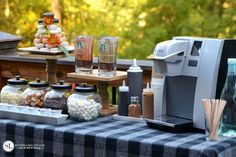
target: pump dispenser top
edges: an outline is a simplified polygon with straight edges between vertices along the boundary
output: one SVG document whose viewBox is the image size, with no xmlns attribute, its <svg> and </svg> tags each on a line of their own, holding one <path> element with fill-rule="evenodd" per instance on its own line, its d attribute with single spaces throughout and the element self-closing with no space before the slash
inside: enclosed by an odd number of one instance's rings
<svg viewBox="0 0 236 157">
<path fill-rule="evenodd" d="M 143 71 L 139 65 L 137 65 L 136 60 L 137 59 L 133 59 L 133 65 L 131 65 L 127 71 L 130 72 L 143 72 Z"/>
<path fill-rule="evenodd" d="M 119 91 L 124 92 L 128 92 L 129 91 L 129 87 L 127 85 L 126 87 L 125 80 L 123 80 L 122 84 L 123 85 L 119 87 Z"/>
<path fill-rule="evenodd" d="M 129 92 L 129 87 L 125 85 L 125 80 L 123 80 L 123 85 L 119 87 L 118 94 L 118 114 L 121 116 L 128 116 L 128 107 L 130 103 Z"/>
<path fill-rule="evenodd" d="M 128 84 L 130 92 L 130 96 L 138 96 L 139 98 L 140 106 L 142 103 L 142 99 L 143 83 L 143 71 L 139 65 L 137 65 L 136 60 L 135 58 L 133 61 L 133 65 L 131 65 L 127 71 L 128 75 Z"/>
<path fill-rule="evenodd" d="M 154 117 L 154 94 L 153 90 L 150 89 L 149 82 L 147 82 L 147 86 L 143 91 L 143 118 L 153 119 Z"/>
<path fill-rule="evenodd" d="M 145 89 L 143 89 L 143 92 L 152 92 L 154 91 L 150 88 L 150 84 L 151 83 L 147 82 L 147 85 Z"/>
</svg>

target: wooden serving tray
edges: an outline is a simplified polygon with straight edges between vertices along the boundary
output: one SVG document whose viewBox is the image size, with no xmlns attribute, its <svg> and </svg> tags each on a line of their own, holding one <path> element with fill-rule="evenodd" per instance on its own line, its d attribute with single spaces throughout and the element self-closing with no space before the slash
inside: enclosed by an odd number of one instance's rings
<svg viewBox="0 0 236 157">
<path fill-rule="evenodd" d="M 23 48 L 19 48 L 18 50 L 26 52 L 30 52 L 32 54 L 47 55 L 55 55 L 64 54 L 61 50 L 55 51 L 44 51 L 40 50 L 35 47 L 27 47 Z M 74 51 L 74 47 L 73 46 L 69 46 L 67 50 L 68 50 L 68 52 Z"/>
<path fill-rule="evenodd" d="M 68 116 L 69 115 L 63 114 L 61 114 L 54 116 L 46 114 L 37 114 L 31 111 L 23 112 L 21 111 L 17 105 L 13 105 L 2 103 L 0 103 L 0 118 L 5 118 L 18 120 L 23 121 L 28 121 L 32 122 L 48 124 L 55 125 L 59 125 L 64 123 Z M 31 107 L 30 108 L 34 110 L 38 110 L 37 108 Z M 23 106 L 26 107 L 28 106 Z M 12 107 L 9 107 L 10 106 Z"/>
<path fill-rule="evenodd" d="M 115 114 L 111 117 L 116 120 L 128 121 L 141 122 L 145 122 L 143 118 L 139 118 L 126 116 L 121 116 L 117 114 Z"/>
<path fill-rule="evenodd" d="M 107 77 L 103 76 L 99 76 L 98 73 L 98 69 L 93 69 L 91 74 L 89 74 L 83 73 L 79 74 L 75 72 L 71 73 L 68 73 L 67 76 L 71 78 L 75 78 L 88 80 L 101 81 L 109 82 L 119 80 L 126 79 L 127 77 L 127 72 L 123 71 L 116 71 L 116 75 L 114 76 Z"/>
</svg>

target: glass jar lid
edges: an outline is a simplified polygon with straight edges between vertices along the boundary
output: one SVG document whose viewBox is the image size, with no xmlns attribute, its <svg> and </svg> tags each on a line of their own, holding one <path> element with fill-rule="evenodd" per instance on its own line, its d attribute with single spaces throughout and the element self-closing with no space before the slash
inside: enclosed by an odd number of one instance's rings
<svg viewBox="0 0 236 157">
<path fill-rule="evenodd" d="M 50 12 L 47 12 L 43 14 L 44 18 L 45 16 L 48 17 L 54 17 L 54 14 Z"/>
<path fill-rule="evenodd" d="M 43 81 L 41 81 L 41 80 L 37 78 L 36 81 L 33 81 L 29 83 L 29 86 L 32 87 L 48 87 L 49 85 L 47 82 Z"/>
<path fill-rule="evenodd" d="M 43 22 L 42 18 L 41 20 L 40 18 L 38 21 L 38 24 L 42 24 Z"/>
<path fill-rule="evenodd" d="M 96 92 L 96 87 L 94 86 L 86 85 L 88 84 L 84 83 L 80 85 L 75 87 L 75 91 L 77 92 L 86 93 L 92 92 Z"/>
<path fill-rule="evenodd" d="M 59 19 L 55 18 L 53 20 L 54 23 L 59 23 Z"/>
<path fill-rule="evenodd" d="M 7 80 L 8 84 L 13 85 L 27 85 L 27 81 L 25 79 L 21 78 L 19 77 L 21 76 L 16 75 L 15 78 L 12 78 Z"/>
<path fill-rule="evenodd" d="M 137 96 L 131 96 L 131 100 L 130 100 L 132 104 L 138 104 L 139 102 L 139 97 Z"/>
<path fill-rule="evenodd" d="M 57 84 L 55 84 L 51 85 L 52 89 L 59 90 L 64 90 L 68 89 L 68 90 L 72 89 L 72 85 L 68 83 L 64 83 L 64 80 L 59 81 Z"/>
</svg>

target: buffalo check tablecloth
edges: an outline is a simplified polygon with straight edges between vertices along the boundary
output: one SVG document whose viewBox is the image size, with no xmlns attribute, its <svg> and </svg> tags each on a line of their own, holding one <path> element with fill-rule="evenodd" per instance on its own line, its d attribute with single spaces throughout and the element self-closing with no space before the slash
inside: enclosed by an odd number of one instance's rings
<svg viewBox="0 0 236 157">
<path fill-rule="evenodd" d="M 22 156 L 37 157 L 72 157 L 70 156 L 79 157 L 157 157 L 236 157 L 236 138 L 224 138 L 217 142 L 206 142 L 204 134 L 191 132 L 177 134 L 159 131 L 148 128 L 145 123 L 114 120 L 110 117 L 103 117 L 94 121 L 86 122 L 76 122 L 68 119 L 64 124 L 57 126 L 42 124 L 38 124 L 30 122 L 25 122 L 7 119 L 0 119 L 0 143 L 1 141 L 0 157 L 9 156 L 24 157 Z M 14 143 L 15 147 L 13 151 L 9 153 L 5 152 L 2 146 L 7 139 Z"/>
</svg>

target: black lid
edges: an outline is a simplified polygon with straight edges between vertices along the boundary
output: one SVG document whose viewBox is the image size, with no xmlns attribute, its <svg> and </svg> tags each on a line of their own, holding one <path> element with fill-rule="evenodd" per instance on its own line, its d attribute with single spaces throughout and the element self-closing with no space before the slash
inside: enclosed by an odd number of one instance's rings
<svg viewBox="0 0 236 157">
<path fill-rule="evenodd" d="M 54 17 L 54 14 L 49 12 L 47 12 L 43 14 L 43 16 Z"/>
<path fill-rule="evenodd" d="M 91 92 L 96 92 L 96 87 L 94 86 L 86 85 L 88 84 L 84 83 L 80 85 L 75 87 L 75 91 L 78 92 L 88 93 Z"/>
<path fill-rule="evenodd" d="M 38 24 L 42 24 L 43 22 L 42 18 L 41 20 L 40 18 L 38 21 Z"/>
<path fill-rule="evenodd" d="M 55 18 L 53 20 L 54 23 L 59 23 L 59 19 Z"/>
<path fill-rule="evenodd" d="M 27 81 L 25 79 L 21 79 L 20 76 L 16 75 L 15 78 L 12 78 L 7 80 L 8 84 L 13 85 L 27 85 Z"/>
<path fill-rule="evenodd" d="M 56 84 L 51 85 L 52 89 L 59 90 L 63 90 L 68 89 L 68 90 L 72 89 L 72 85 L 67 83 L 65 85 L 64 80 L 62 80 L 60 81 Z"/>
<path fill-rule="evenodd" d="M 33 81 L 29 83 L 29 86 L 32 87 L 48 87 L 49 85 L 47 82 L 43 81 L 41 81 L 41 80 L 37 78 L 36 81 Z"/>
</svg>

